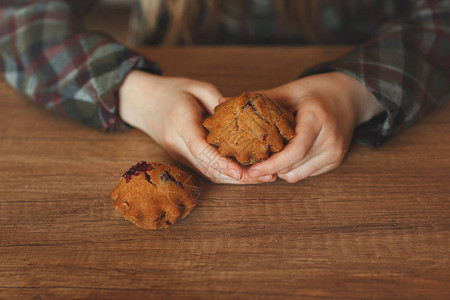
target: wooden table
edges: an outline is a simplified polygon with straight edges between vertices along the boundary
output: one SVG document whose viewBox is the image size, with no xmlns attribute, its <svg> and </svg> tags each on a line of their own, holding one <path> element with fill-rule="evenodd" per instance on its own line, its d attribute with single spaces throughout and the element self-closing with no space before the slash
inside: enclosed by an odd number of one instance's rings
<svg viewBox="0 0 450 300">
<path fill-rule="evenodd" d="M 279 180 L 275 183 L 249 186 L 215 185 L 204 180 L 200 204 L 188 217 L 169 229 L 153 231 L 143 230 L 124 220 L 113 208 L 109 194 L 124 171 L 139 160 L 173 162 L 162 148 L 137 129 L 108 134 L 53 115 L 22 97 L 0 80 L 0 257 L 0 299 L 163 299 L 239 299 L 243 298 L 288 299 L 385 299 L 398 298 L 421 299 L 449 299 L 450 291 L 450 108 L 449 104 L 376 150 L 353 145 L 343 165 L 330 173 L 292 184 Z M 186 76 L 215 83 L 225 95 L 235 95 L 243 91 L 267 88 L 292 80 L 305 68 L 320 61 L 333 58 L 349 50 L 343 47 L 301 48 L 238 48 L 141 49 L 143 53 L 160 62 L 167 75 Z"/>
</svg>

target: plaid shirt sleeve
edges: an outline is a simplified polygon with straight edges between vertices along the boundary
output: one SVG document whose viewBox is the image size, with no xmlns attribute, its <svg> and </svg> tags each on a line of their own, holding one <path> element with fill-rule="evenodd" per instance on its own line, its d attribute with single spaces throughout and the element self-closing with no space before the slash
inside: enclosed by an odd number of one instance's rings
<svg viewBox="0 0 450 300">
<path fill-rule="evenodd" d="M 369 89 L 377 98 L 385 109 L 384 113 L 363 124 L 356 129 L 354 137 L 357 142 L 369 146 L 376 146 L 382 144 L 401 129 L 409 126 L 442 104 L 450 99 L 450 1 L 446 0 L 419 0 L 410 14 L 398 23 L 385 24 L 378 35 L 337 60 L 321 64 L 305 71 L 302 76 L 331 71 L 340 71 L 356 79 Z"/>
<path fill-rule="evenodd" d="M 158 74 L 160 70 L 157 64 L 146 60 L 140 55 L 121 45 L 105 34 L 87 32 L 82 25 L 82 11 L 80 7 L 89 6 L 90 1 L 76 1 L 75 5 L 67 1 L 31 1 L 14 0 L 10 1 L 0 1 L 0 68 L 9 84 L 39 104 L 60 114 L 65 115 L 91 126 L 111 131 L 123 126 L 117 112 L 117 91 L 127 74 L 135 68 Z"/>
</svg>

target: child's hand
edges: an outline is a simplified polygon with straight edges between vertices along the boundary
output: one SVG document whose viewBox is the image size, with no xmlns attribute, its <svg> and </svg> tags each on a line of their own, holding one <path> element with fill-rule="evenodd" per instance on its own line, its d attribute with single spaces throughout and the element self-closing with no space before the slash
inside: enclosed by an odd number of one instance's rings
<svg viewBox="0 0 450 300">
<path fill-rule="evenodd" d="M 370 119 L 384 109 L 371 92 L 356 80 L 342 73 L 336 72 L 322 74 L 306 77 L 272 89 L 263 91 L 271 98 L 280 102 L 282 106 L 296 113 L 296 123 L 295 130 L 297 135 L 282 151 L 273 155 L 265 161 L 254 165 L 248 169 L 248 177 L 245 173 L 245 178 L 251 178 L 274 174 L 289 182 L 296 182 L 309 176 L 315 176 L 329 171 L 339 166 L 344 159 L 356 126 Z"/>
<path fill-rule="evenodd" d="M 167 150 L 171 156 L 196 168 L 213 182 L 224 183 L 243 183 L 238 180 L 243 177 L 243 171 L 240 165 L 228 158 L 222 157 L 218 154 L 216 149 L 205 141 L 205 131 L 202 127 L 203 114 L 207 112 L 212 113 L 213 109 L 218 103 L 219 98 L 222 97 L 216 87 L 209 83 L 183 78 L 157 76 L 139 71 L 133 71 L 126 78 L 119 92 L 120 99 L 119 108 L 119 114 L 125 122 L 144 131 Z M 249 179 L 248 183 L 257 182 L 257 179 Z"/>
</svg>

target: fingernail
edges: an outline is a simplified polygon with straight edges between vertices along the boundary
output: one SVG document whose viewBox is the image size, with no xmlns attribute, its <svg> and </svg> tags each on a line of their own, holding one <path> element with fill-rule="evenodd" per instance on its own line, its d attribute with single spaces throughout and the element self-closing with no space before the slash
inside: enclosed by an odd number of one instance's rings
<svg viewBox="0 0 450 300">
<path fill-rule="evenodd" d="M 234 179 L 239 180 L 241 179 L 239 173 L 236 169 L 229 169 L 229 175 L 234 178 Z"/>
<path fill-rule="evenodd" d="M 260 182 L 269 182 L 273 180 L 273 176 L 275 175 L 265 175 L 267 176 L 262 176 L 257 179 Z"/>
<path fill-rule="evenodd" d="M 252 177 L 257 177 L 261 175 L 261 171 L 257 169 L 253 169 L 249 170 L 249 176 Z"/>
</svg>

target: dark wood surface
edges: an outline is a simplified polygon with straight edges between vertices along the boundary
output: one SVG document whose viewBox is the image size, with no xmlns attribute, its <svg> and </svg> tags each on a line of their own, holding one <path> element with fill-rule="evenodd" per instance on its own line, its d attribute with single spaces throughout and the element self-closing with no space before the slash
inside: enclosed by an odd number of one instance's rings
<svg viewBox="0 0 450 300">
<path fill-rule="evenodd" d="M 186 218 L 169 229 L 153 231 L 143 230 L 124 220 L 113 208 L 109 193 L 118 182 L 122 173 L 139 160 L 173 162 L 162 148 L 136 129 L 109 134 L 85 127 L 73 121 L 58 117 L 30 102 L 11 89 L 2 78 L 0 88 L 0 299 L 175 299 L 239 299 L 244 298 L 291 299 L 448 299 L 450 292 L 450 105 L 446 105 L 378 149 L 370 149 L 354 144 L 341 167 L 329 173 L 293 184 L 279 180 L 275 183 L 249 186 L 218 185 L 202 181 L 203 189 L 199 206 Z M 167 75 L 186 76 L 215 83 L 225 95 L 236 95 L 243 91 L 267 88 L 292 80 L 305 68 L 323 60 L 332 59 L 348 50 L 344 47 L 316 48 L 224 48 L 140 49 L 148 56 L 160 62 Z"/>
</svg>

